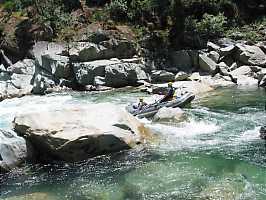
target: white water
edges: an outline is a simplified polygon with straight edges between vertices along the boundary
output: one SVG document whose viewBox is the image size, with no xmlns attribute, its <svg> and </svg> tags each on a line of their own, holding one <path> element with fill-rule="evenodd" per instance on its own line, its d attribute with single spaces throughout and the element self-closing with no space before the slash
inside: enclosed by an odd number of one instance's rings
<svg viewBox="0 0 266 200">
<path fill-rule="evenodd" d="M 129 199 L 196 199 L 200 196 L 206 197 L 206 193 L 215 199 L 265 199 L 265 142 L 259 138 L 259 128 L 266 121 L 264 107 L 265 91 L 258 90 L 246 91 L 234 88 L 209 95 L 199 96 L 192 102 L 192 107 L 183 109 L 189 115 L 189 121 L 177 124 L 166 124 L 154 123 L 149 119 L 141 119 L 142 123 L 148 128 L 158 134 L 161 139 L 161 145 L 147 149 L 136 149 L 111 155 L 97 157 L 80 163 L 59 165 L 28 165 L 14 170 L 3 178 L 2 193 L 4 197 L 34 193 L 51 193 L 54 199 L 112 199 L 116 200 Z M 123 108 L 128 104 L 137 103 L 139 97 L 143 96 L 146 102 L 152 103 L 161 97 L 157 95 L 149 95 L 142 93 L 126 93 L 122 92 L 100 93 L 76 93 L 54 94 L 43 96 L 28 96 L 17 99 L 6 100 L 1 103 L 1 127 L 5 128 L 10 126 L 14 117 L 19 114 L 34 111 L 52 110 L 75 105 L 111 102 Z"/>
</svg>

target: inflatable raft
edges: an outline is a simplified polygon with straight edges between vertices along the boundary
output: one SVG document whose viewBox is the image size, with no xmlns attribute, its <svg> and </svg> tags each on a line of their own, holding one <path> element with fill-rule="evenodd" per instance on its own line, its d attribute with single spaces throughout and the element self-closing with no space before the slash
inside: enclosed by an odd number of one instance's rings
<svg viewBox="0 0 266 200">
<path fill-rule="evenodd" d="M 136 105 L 128 105 L 125 109 L 130 113 L 133 115 L 138 117 L 139 118 L 149 117 L 153 116 L 157 113 L 160 108 L 165 107 L 173 107 L 171 108 L 179 107 L 181 108 L 185 106 L 191 102 L 195 97 L 194 93 L 188 92 L 186 93 L 180 97 L 176 97 L 171 101 L 159 103 L 154 103 L 140 110 L 141 109 L 138 109 Z"/>
</svg>

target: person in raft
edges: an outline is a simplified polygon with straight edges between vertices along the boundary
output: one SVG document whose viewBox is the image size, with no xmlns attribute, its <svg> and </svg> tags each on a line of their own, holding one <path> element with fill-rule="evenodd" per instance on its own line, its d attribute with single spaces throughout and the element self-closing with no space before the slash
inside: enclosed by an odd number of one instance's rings
<svg viewBox="0 0 266 200">
<path fill-rule="evenodd" d="M 149 105 L 143 101 L 143 98 L 139 98 L 138 109 L 141 109 L 147 106 Z"/>
<path fill-rule="evenodd" d="M 166 89 L 166 93 L 164 97 L 160 100 L 160 103 L 173 100 L 174 95 L 175 91 L 175 90 L 172 86 L 172 82 L 169 82 L 168 84 L 168 88 Z"/>
</svg>

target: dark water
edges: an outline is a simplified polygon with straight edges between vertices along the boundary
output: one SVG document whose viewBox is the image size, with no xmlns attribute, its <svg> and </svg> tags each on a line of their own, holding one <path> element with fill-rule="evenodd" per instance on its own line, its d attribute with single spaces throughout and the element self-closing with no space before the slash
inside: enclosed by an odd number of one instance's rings
<svg viewBox="0 0 266 200">
<path fill-rule="evenodd" d="M 71 164 L 33 165 L 28 164 L 14 170 L 7 174 L 3 175 L 1 197 L 9 199 L 108 199 L 115 200 L 130 199 L 203 199 L 266 199 L 265 183 L 266 185 L 265 142 L 259 138 L 259 127 L 266 124 L 265 105 L 265 89 L 250 87 L 233 87 L 231 88 L 220 88 L 214 92 L 202 95 L 198 95 L 189 108 L 182 109 L 189 115 L 189 121 L 177 124 L 166 124 L 152 123 L 150 119 L 141 120 L 145 126 L 158 134 L 161 139 L 161 145 L 147 148 L 138 148 L 109 155 L 101 156 L 83 162 Z M 160 97 L 155 95 L 151 96 L 142 93 L 116 92 L 107 93 L 72 93 L 56 95 L 48 95 L 44 97 L 36 96 L 8 100 L 1 102 L 1 126 L 6 127 L 10 125 L 14 116 L 18 113 L 33 110 L 48 110 L 74 104 L 83 104 L 105 102 L 111 102 L 123 107 L 130 103 L 137 101 L 138 97 L 143 96 L 147 102 L 153 102 Z"/>
</svg>

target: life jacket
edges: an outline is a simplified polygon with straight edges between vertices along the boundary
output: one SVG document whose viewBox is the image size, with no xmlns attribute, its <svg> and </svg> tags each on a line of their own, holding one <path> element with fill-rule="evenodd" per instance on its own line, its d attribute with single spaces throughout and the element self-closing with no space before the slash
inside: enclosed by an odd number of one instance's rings
<svg viewBox="0 0 266 200">
<path fill-rule="evenodd" d="M 174 88 L 170 86 L 170 88 L 169 86 L 166 90 L 166 93 L 170 92 L 168 93 L 170 94 L 168 95 L 173 96 L 175 92 L 175 89 Z"/>
<path fill-rule="evenodd" d="M 143 101 L 141 102 L 139 102 L 138 107 L 140 109 L 146 106 L 147 104 Z"/>
</svg>

